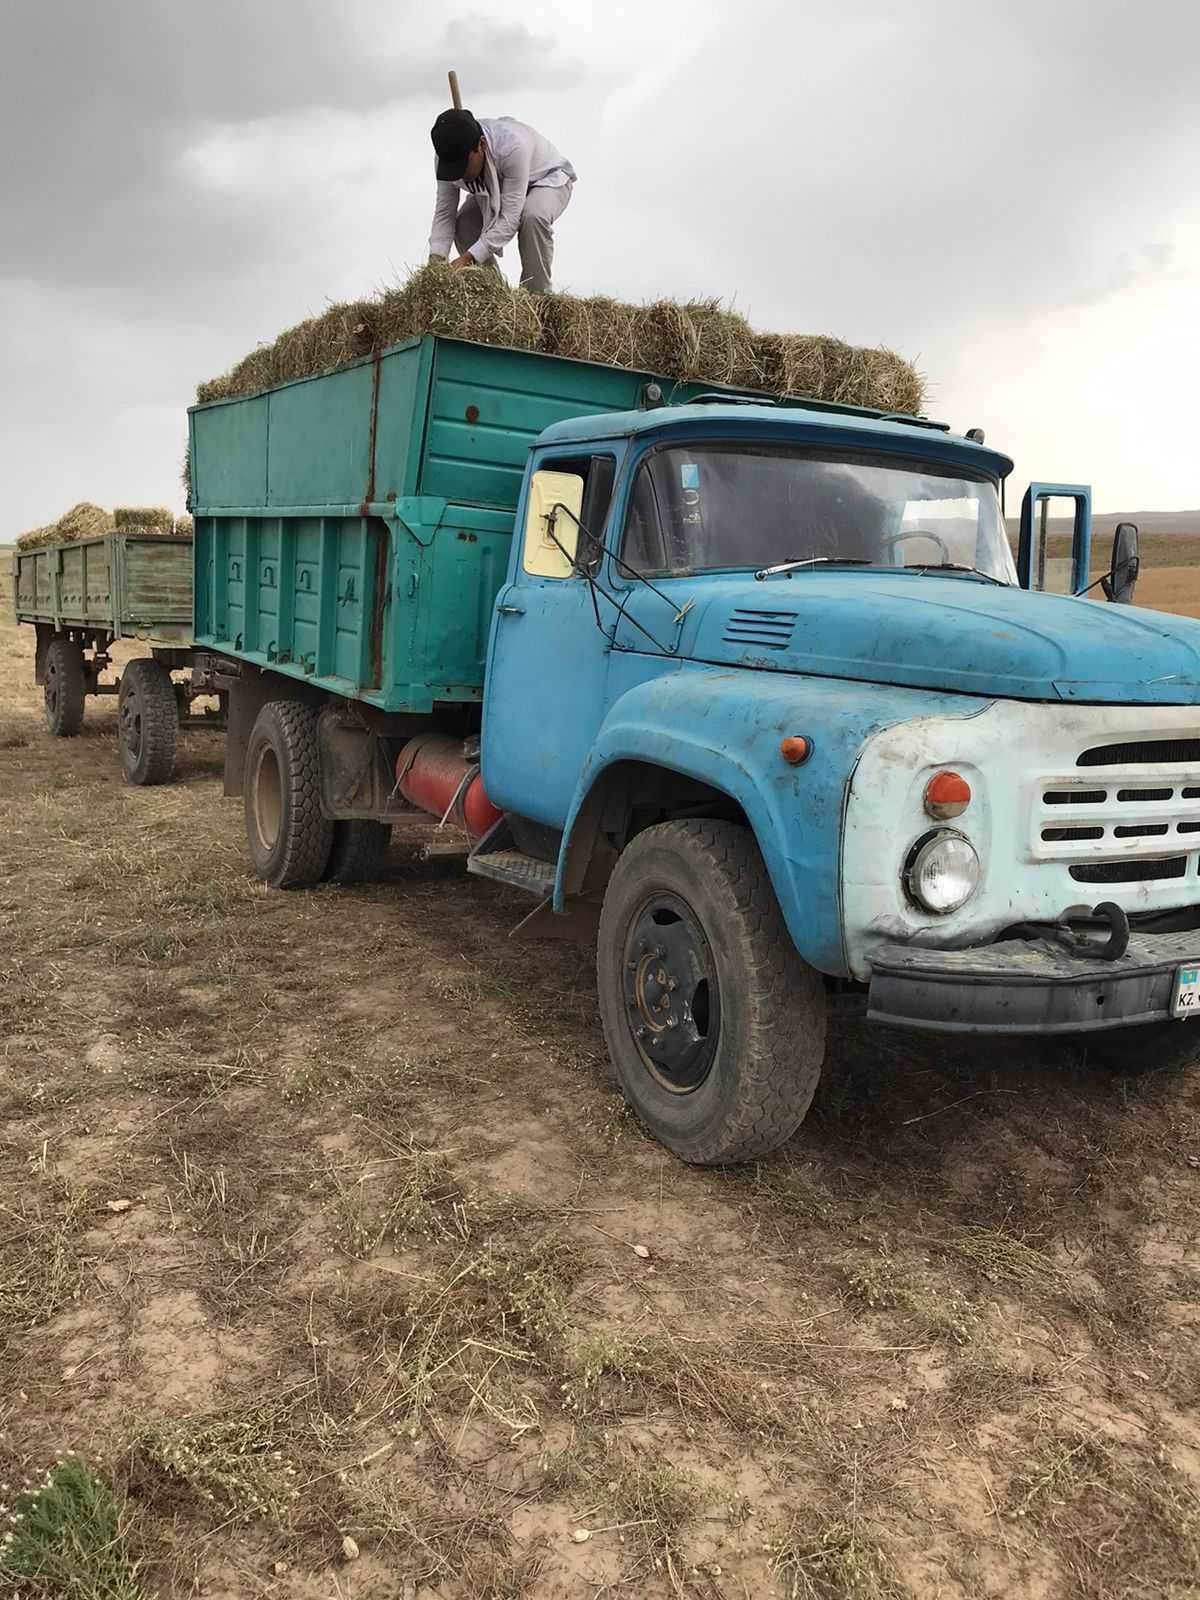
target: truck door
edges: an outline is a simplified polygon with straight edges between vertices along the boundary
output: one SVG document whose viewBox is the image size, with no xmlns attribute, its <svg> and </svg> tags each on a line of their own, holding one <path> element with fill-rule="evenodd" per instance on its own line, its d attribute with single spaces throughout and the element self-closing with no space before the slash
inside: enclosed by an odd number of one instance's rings
<svg viewBox="0 0 1200 1600">
<path fill-rule="evenodd" d="M 607 452 L 582 457 L 577 453 L 537 457 L 518 511 L 509 583 L 497 595 L 489 653 L 483 722 L 482 773 L 489 797 L 499 806 L 559 829 L 565 821 L 578 779 L 603 715 L 610 642 L 597 624 L 590 586 L 579 569 L 598 565 L 600 550 L 587 535 L 602 541 L 615 477 L 616 456 Z M 553 514 L 555 504 L 571 507 L 579 521 L 563 509 Z"/>
</svg>

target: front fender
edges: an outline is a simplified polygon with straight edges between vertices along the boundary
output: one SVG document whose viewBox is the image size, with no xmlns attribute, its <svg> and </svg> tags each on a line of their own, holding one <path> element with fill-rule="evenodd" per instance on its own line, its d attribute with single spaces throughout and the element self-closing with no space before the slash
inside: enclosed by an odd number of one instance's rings
<svg viewBox="0 0 1200 1600">
<path fill-rule="evenodd" d="M 802 957 L 818 970 L 836 976 L 849 972 L 843 942 L 840 883 L 841 833 L 848 784 L 864 742 L 881 729 L 918 715 L 971 715 L 981 704 L 973 698 L 680 662 L 680 670 L 635 685 L 612 704 L 580 776 L 563 833 L 554 898 L 555 910 L 564 909 L 566 868 L 574 832 L 584 804 L 605 771 L 620 761 L 637 761 L 699 780 L 725 793 L 742 808 L 754 832 L 791 937 Z M 801 767 L 790 766 L 779 752 L 781 738 L 800 734 L 812 741 L 812 754 Z"/>
</svg>

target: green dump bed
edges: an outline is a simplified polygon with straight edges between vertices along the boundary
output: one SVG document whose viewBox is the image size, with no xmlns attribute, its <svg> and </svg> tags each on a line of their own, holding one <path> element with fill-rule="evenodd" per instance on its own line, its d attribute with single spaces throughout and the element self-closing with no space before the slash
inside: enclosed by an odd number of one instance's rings
<svg viewBox="0 0 1200 1600">
<path fill-rule="evenodd" d="M 188 538 L 118 530 L 81 541 L 16 551 L 13 559 L 16 620 L 20 622 L 49 624 L 57 631 L 73 631 L 185 643 L 190 637 L 192 616 L 192 541 Z"/>
<path fill-rule="evenodd" d="M 644 373 L 426 335 L 354 365 L 247 397 L 194 407 L 190 413 L 190 453 L 195 534 L 195 642 L 392 711 L 429 712 L 436 704 L 480 699 L 492 603 L 505 576 L 513 522 L 529 445 L 547 425 L 570 417 L 639 407 L 647 384 L 661 380 L 671 399 L 684 400 L 714 386 L 677 386 Z"/>
</svg>

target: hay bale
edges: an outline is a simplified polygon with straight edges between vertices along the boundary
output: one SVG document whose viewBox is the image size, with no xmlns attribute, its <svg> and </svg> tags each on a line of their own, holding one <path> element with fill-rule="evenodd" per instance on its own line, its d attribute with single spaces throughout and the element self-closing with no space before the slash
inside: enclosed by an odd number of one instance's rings
<svg viewBox="0 0 1200 1600">
<path fill-rule="evenodd" d="M 72 507 L 60 517 L 54 525 L 55 542 L 71 542 L 97 536 L 111 531 L 113 524 L 111 514 L 95 504 L 83 502 Z"/>
<path fill-rule="evenodd" d="M 541 349 L 542 326 L 535 297 L 520 288 L 513 289 L 499 273 L 488 270 L 460 270 L 438 260 L 415 272 L 403 287 L 387 291 L 381 296 L 377 333 L 387 345 L 427 333 L 524 350 Z"/>
<path fill-rule="evenodd" d="M 341 303 L 281 334 L 271 345 L 260 346 L 223 376 L 199 385 L 196 398 L 202 403 L 251 393 L 291 379 L 315 375 L 413 337 L 430 334 L 596 362 L 655 374 L 670 381 L 719 385 L 910 413 L 920 411 L 922 379 L 911 365 L 887 349 L 858 349 L 828 336 L 756 334 L 745 319 L 714 300 L 668 301 L 638 307 L 601 296 L 583 298 L 562 294 L 534 296 L 509 286 L 498 272 L 459 269 L 434 261 L 376 299 Z"/>
<path fill-rule="evenodd" d="M 165 507 L 119 507 L 114 509 L 113 516 L 114 525 L 119 529 L 136 529 L 169 533 L 173 530 L 174 518 L 170 509 Z"/>
<path fill-rule="evenodd" d="M 646 307 L 639 315 L 639 364 L 646 369 L 686 382 L 707 382 L 738 387 L 754 387 L 759 375 L 755 356 L 753 331 L 741 315 L 723 310 L 717 301 L 672 302 L 663 300 Z"/>
<path fill-rule="evenodd" d="M 639 360 L 641 308 L 603 296 L 583 297 L 552 293 L 535 297 L 543 331 L 542 348 L 545 353 L 620 367 L 635 368 Z"/>
</svg>

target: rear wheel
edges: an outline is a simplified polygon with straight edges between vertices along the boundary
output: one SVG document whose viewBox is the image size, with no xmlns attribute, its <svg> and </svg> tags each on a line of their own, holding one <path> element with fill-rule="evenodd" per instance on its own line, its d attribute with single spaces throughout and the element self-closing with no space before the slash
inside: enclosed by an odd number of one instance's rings
<svg viewBox="0 0 1200 1600">
<path fill-rule="evenodd" d="M 77 642 L 59 634 L 49 642 L 45 664 L 44 689 L 45 710 L 48 729 L 56 737 L 74 737 L 80 732 L 84 715 L 85 677 L 82 647 Z"/>
<path fill-rule="evenodd" d="M 762 1157 L 787 1139 L 806 1114 L 819 1079 L 824 1053 L 826 1005 L 822 980 L 795 952 L 755 841 L 746 829 L 728 822 L 687 820 L 660 824 L 639 834 L 620 856 L 605 894 L 598 943 L 599 1000 L 606 1040 L 622 1089 L 644 1123 L 661 1142 L 685 1160 L 699 1164 L 733 1163 Z"/>
<path fill-rule="evenodd" d="M 378 876 L 391 843 L 391 829 L 389 825 L 368 819 L 337 820 L 333 826 L 332 844 L 324 875 L 327 881 L 345 885 L 370 881 Z"/>
<path fill-rule="evenodd" d="M 244 789 L 245 822 L 250 854 L 257 877 L 277 888 L 303 887 L 320 881 L 330 857 L 334 824 L 321 813 L 319 793 L 318 714 L 312 707 L 293 701 L 274 701 L 262 706 L 248 741 Z"/>
<path fill-rule="evenodd" d="M 130 661 L 121 676 L 118 701 L 119 740 L 122 769 L 127 782 L 141 786 L 161 784 L 170 781 L 175 769 L 179 717 L 174 685 L 166 668 L 150 657 Z"/>
</svg>

